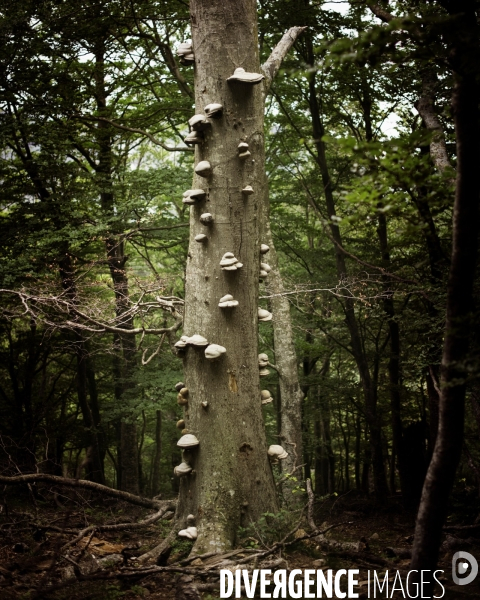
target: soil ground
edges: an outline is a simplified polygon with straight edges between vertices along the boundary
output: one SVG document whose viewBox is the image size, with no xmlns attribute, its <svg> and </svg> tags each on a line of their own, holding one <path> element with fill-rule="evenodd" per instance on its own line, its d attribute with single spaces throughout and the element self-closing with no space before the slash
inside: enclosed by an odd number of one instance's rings
<svg viewBox="0 0 480 600">
<path fill-rule="evenodd" d="M 135 566 L 135 558 L 156 544 L 169 531 L 169 521 L 163 521 L 140 530 L 127 527 L 144 517 L 147 511 L 114 501 L 101 501 L 83 496 L 45 494 L 12 502 L 12 496 L 4 503 L 0 518 L 0 600 L 109 600 L 124 599 L 175 600 L 178 596 L 177 573 L 168 573 L 122 578 L 125 566 Z M 315 539 L 299 541 L 284 550 L 283 557 L 288 563 L 280 568 L 303 569 L 358 569 L 359 586 L 355 588 L 361 598 L 408 598 L 407 590 L 401 591 L 397 579 L 396 591 L 392 592 L 393 580 L 398 570 L 404 587 L 410 559 L 393 555 L 391 548 L 407 551 L 413 543 L 414 517 L 402 510 L 397 500 L 380 510 L 368 500 L 351 495 L 338 498 L 330 498 L 319 505 L 315 519 L 320 530 L 335 525 L 327 534 L 327 538 L 341 543 L 339 549 L 326 548 Z M 448 600 L 464 600 L 468 598 L 480 598 L 480 575 L 470 585 L 458 586 L 452 582 L 452 555 L 460 549 L 469 552 L 480 561 L 480 526 L 475 523 L 474 513 L 466 511 L 463 521 L 452 514 L 441 551 L 438 568 L 444 572 L 439 577 L 445 591 L 439 586 L 435 594 Z M 265 522 L 252 529 L 242 531 L 244 545 L 250 548 L 267 546 L 291 529 L 294 512 L 284 511 L 292 517 L 291 522 Z M 90 524 L 125 523 L 121 531 L 97 533 L 65 549 L 61 547 L 75 538 L 75 533 Z M 183 541 L 175 544 L 166 564 L 171 565 L 188 556 L 192 543 Z M 390 582 L 388 596 L 373 585 L 374 573 L 382 582 L 387 568 Z M 203 600 L 219 599 L 219 593 L 211 590 L 203 593 Z M 300 536 L 309 531 L 306 523 L 302 523 L 295 535 Z M 78 572 L 87 578 L 78 582 Z M 411 597 L 418 597 L 410 587 Z M 209 578 L 203 578 L 201 582 L 208 584 Z"/>
</svg>

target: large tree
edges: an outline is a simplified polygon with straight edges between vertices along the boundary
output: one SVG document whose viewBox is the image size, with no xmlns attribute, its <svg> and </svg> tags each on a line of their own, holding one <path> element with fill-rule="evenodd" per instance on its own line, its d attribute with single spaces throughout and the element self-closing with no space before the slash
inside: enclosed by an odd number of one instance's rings
<svg viewBox="0 0 480 600">
<path fill-rule="evenodd" d="M 258 519 L 263 513 L 277 510 L 276 487 L 269 462 L 261 409 L 258 360 L 258 290 L 260 267 L 261 219 L 265 212 L 263 204 L 266 193 L 264 142 L 264 105 L 265 93 L 285 54 L 301 30 L 297 28 L 284 37 L 261 70 L 258 49 L 255 0 L 216 2 L 208 0 L 191 0 L 192 39 L 195 56 L 195 102 L 197 114 L 202 114 L 206 105 L 219 102 L 224 108 L 221 118 L 211 119 L 203 142 L 197 145 L 195 162 L 208 161 L 212 167 L 211 175 L 194 177 L 193 188 L 205 189 L 206 197 L 191 208 L 190 225 L 190 241 L 186 274 L 185 316 L 184 331 L 188 336 L 199 335 L 226 348 L 226 353 L 214 361 L 206 359 L 203 348 L 187 346 L 184 363 L 186 385 L 189 391 L 185 415 L 186 428 L 198 437 L 200 445 L 186 452 L 195 473 L 182 479 L 177 517 L 182 522 L 190 512 L 197 517 L 199 534 L 195 551 L 222 550 L 232 546 L 238 526 Z M 265 74 L 263 80 L 257 84 L 228 79 L 240 67 L 251 73 Z M 236 270 L 222 270 L 220 262 L 226 252 L 232 252 L 243 266 Z M 219 308 L 219 299 L 230 293 L 239 304 L 233 308 Z M 212 213 L 213 223 L 204 226 L 200 220 L 200 214 Z M 239 143 L 248 144 L 249 155 L 245 158 L 239 156 Z M 203 233 L 208 239 L 200 244 L 194 237 Z M 253 195 L 241 191 L 247 186 L 253 187 Z"/>
</svg>

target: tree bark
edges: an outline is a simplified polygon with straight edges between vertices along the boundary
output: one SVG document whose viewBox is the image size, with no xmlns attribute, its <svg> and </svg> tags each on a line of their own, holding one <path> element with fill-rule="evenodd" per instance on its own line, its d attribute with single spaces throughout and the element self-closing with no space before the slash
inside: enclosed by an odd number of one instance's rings
<svg viewBox="0 0 480 600">
<path fill-rule="evenodd" d="M 290 304 L 284 293 L 283 282 L 270 228 L 268 210 L 262 220 L 264 226 L 263 241 L 270 247 L 270 251 L 263 260 L 269 263 L 272 269 L 269 273 L 266 282 L 272 312 L 274 316 L 273 325 L 275 360 L 275 364 L 278 368 L 279 379 L 281 420 L 280 439 L 289 455 L 282 463 L 282 471 L 290 473 L 302 462 L 303 453 L 302 432 L 302 406 L 304 395 L 300 386 L 298 375 L 298 367 L 290 314 Z M 287 480 L 282 486 L 283 493 L 287 500 L 297 502 L 301 499 L 299 494 L 292 495 L 291 491 L 297 483 Z M 295 475 L 298 479 L 302 475 L 301 471 L 296 471 Z M 268 202 L 268 187 L 267 191 L 266 205 Z"/>
<path fill-rule="evenodd" d="M 206 360 L 203 348 L 188 347 L 184 361 L 185 380 L 189 393 L 188 407 L 184 416 L 187 426 L 199 439 L 200 445 L 187 453 L 196 474 L 181 478 L 177 517 L 183 529 L 186 516 L 191 513 L 197 517 L 198 536 L 194 552 L 224 551 L 233 545 L 243 510 L 245 523 L 257 520 L 263 512 L 276 512 L 277 501 L 271 466 L 268 460 L 260 397 L 257 330 L 258 326 L 259 225 L 264 179 L 264 112 L 262 86 L 226 82 L 238 66 L 256 74 L 260 71 L 256 23 L 256 4 L 253 0 L 214 2 L 210 0 L 191 0 L 192 37 L 195 56 L 195 95 L 196 113 L 201 113 L 206 105 L 215 102 L 224 105 L 223 117 L 212 122 L 204 142 L 196 147 L 195 163 L 208 159 L 214 171 L 207 179 L 195 175 L 193 187 L 205 189 L 209 197 L 190 209 L 190 239 L 186 275 L 184 332 L 188 335 L 200 334 L 210 341 L 226 347 L 226 354 L 216 361 Z M 231 251 L 244 266 L 236 271 L 223 271 L 219 264 L 224 253 Z M 218 307 L 219 299 L 229 292 L 239 303 L 237 308 L 223 309 Z M 238 156 L 238 143 L 248 142 L 251 156 L 243 162 Z M 209 211 L 214 217 L 214 223 L 206 229 L 199 221 L 199 215 Z M 198 233 L 206 233 L 209 241 L 204 245 L 193 240 Z M 254 194 L 246 197 L 241 190 L 247 185 L 253 186 Z M 206 409 L 202 407 L 202 402 L 209 402 Z"/>
<path fill-rule="evenodd" d="M 411 565 L 412 569 L 436 569 L 442 527 L 446 514 L 448 498 L 451 491 L 457 466 L 461 455 L 463 440 L 465 390 L 468 371 L 468 353 L 472 313 L 472 295 L 478 247 L 480 190 L 480 180 L 478 176 L 478 159 L 480 148 L 478 69 L 479 59 L 479 40 L 475 3 L 467 0 L 460 2 L 440 2 L 455 18 L 449 25 L 447 39 L 450 49 L 450 63 L 456 79 L 452 99 L 457 149 L 457 174 L 453 221 L 453 233 L 452 256 L 447 291 L 446 325 L 441 368 L 439 427 L 434 451 L 425 482 L 417 519 Z M 433 585 L 426 593 L 432 595 Z"/>
</svg>

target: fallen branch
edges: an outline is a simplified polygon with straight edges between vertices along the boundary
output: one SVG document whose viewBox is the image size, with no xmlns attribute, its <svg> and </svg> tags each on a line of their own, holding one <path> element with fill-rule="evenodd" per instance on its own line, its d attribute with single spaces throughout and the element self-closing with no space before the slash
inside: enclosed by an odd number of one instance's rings
<svg viewBox="0 0 480 600">
<path fill-rule="evenodd" d="M 138 496 L 121 490 L 117 490 L 98 483 L 86 480 L 74 479 L 42 473 L 34 473 L 14 476 L 10 477 L 0 475 L 0 484 L 5 485 L 14 485 L 38 483 L 43 482 L 75 488 L 81 488 L 90 490 L 114 497 L 134 505 L 149 508 L 159 509 L 165 505 L 165 501 L 159 501 Z M 176 501 L 166 501 L 170 503 Z"/>
<path fill-rule="evenodd" d="M 175 507 L 175 502 L 173 501 L 163 506 L 155 513 L 136 523 L 121 523 L 105 525 L 91 525 L 81 530 L 75 538 L 67 543 L 62 547 L 62 551 L 78 542 L 90 532 L 117 531 L 119 530 L 141 528 L 150 525 L 154 523 L 164 516 L 166 512 Z"/>
</svg>

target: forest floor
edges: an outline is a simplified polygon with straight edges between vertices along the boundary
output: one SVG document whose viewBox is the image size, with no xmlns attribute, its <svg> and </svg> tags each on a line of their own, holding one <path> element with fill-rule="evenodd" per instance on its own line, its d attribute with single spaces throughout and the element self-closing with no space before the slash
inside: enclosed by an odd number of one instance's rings
<svg viewBox="0 0 480 600">
<path fill-rule="evenodd" d="M 136 557 L 152 547 L 169 531 L 169 521 L 162 521 L 141 529 L 128 529 L 128 523 L 134 523 L 144 516 L 146 511 L 117 501 L 95 501 L 78 495 L 75 501 L 60 503 L 57 496 L 4 503 L 0 518 L 0 600 L 95 600 L 138 599 L 161 600 L 190 599 L 178 591 L 178 574 L 183 570 L 142 575 L 126 574 L 128 568 L 135 566 Z M 334 573 L 339 569 L 359 569 L 358 585 L 355 589 L 360 598 L 408 598 L 407 590 L 402 592 L 397 580 L 396 591 L 391 590 L 397 570 L 404 586 L 409 567 L 408 553 L 413 541 L 414 517 L 401 509 L 397 501 L 379 510 L 369 500 L 351 495 L 326 500 L 319 505 L 315 520 L 320 530 L 332 527 L 325 537 L 298 540 L 282 550 L 283 564 L 278 568 L 295 569 L 332 569 Z M 443 572 L 439 577 L 445 592 L 438 586 L 437 596 L 450 600 L 480 598 L 480 575 L 470 585 L 458 586 L 452 582 L 452 555 L 459 550 L 470 552 L 480 561 L 480 525 L 476 525 L 473 511 L 453 511 L 446 529 L 438 566 Z M 274 528 L 279 524 L 265 522 L 253 531 L 243 530 L 245 554 L 236 554 L 235 559 L 247 556 L 252 547 L 268 547 L 273 540 L 272 536 L 282 534 Z M 91 524 L 119 522 L 127 524 L 121 531 L 91 533 L 75 544 L 63 547 L 75 538 L 74 531 L 79 531 Z M 191 542 L 183 541 L 174 544 L 166 565 L 172 565 L 187 557 L 191 548 Z M 203 600 L 213 600 L 219 598 L 212 579 L 203 574 L 199 580 L 203 583 Z M 374 572 L 382 582 L 387 569 L 390 585 L 388 596 L 373 586 Z M 197 560 L 192 564 L 200 571 L 212 564 L 212 559 Z M 302 538 L 309 530 L 305 521 L 293 536 Z M 411 597 L 422 597 L 410 588 Z M 230 560 L 230 568 L 236 563 Z"/>
</svg>

